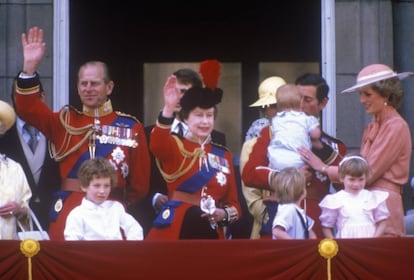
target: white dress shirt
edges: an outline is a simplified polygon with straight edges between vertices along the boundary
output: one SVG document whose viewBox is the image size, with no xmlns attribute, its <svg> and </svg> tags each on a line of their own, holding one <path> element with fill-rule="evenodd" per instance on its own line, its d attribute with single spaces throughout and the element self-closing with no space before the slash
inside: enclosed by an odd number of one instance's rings
<svg viewBox="0 0 414 280">
<path fill-rule="evenodd" d="M 105 200 L 102 204 L 98 205 L 85 198 L 84 197 L 80 205 L 71 210 L 67 218 L 64 233 L 65 240 L 123 240 L 120 228 L 123 229 L 125 236 L 127 240 L 143 240 L 143 231 L 142 227 L 131 215 L 126 212 L 124 207 L 120 202 L 112 200 Z"/>
</svg>

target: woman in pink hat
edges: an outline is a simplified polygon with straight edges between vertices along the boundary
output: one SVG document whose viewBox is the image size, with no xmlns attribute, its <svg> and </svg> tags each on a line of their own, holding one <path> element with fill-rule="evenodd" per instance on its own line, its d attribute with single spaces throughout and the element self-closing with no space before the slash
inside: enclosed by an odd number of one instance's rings
<svg viewBox="0 0 414 280">
<path fill-rule="evenodd" d="M 366 112 L 372 116 L 372 120 L 365 128 L 361 142 L 360 153 L 368 162 L 373 174 L 367 182 L 367 189 L 388 191 L 389 195 L 386 202 L 390 212 L 390 217 L 383 236 L 405 236 L 405 230 L 403 218 L 404 214 L 402 198 L 402 187 L 408 180 L 412 146 L 411 134 L 408 124 L 397 111 L 403 97 L 403 90 L 401 80 L 413 75 L 413 72 L 396 73 L 386 65 L 380 64 L 372 64 L 362 69 L 357 76 L 357 83 L 341 93 L 359 92 L 361 104 L 365 107 Z M 338 181 L 338 168 L 334 166 L 327 166 L 323 163 L 307 149 L 301 149 L 301 153 L 304 160 L 316 170 L 324 171 L 332 181 Z"/>
</svg>

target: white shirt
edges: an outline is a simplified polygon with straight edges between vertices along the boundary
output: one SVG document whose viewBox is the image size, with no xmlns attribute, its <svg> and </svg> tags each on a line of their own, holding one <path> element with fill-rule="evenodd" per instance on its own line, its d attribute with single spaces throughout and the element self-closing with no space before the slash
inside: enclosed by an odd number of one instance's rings
<svg viewBox="0 0 414 280">
<path fill-rule="evenodd" d="M 305 147 L 309 149 L 312 147 L 310 136 L 309 137 L 310 132 L 319 126 L 319 122 L 316 117 L 307 115 L 303 112 L 291 110 L 293 111 L 285 111 L 279 112 L 271 119 L 271 127 L 272 137 L 268 147 L 268 155 L 270 167 L 275 170 L 280 170 L 291 166 L 299 168 L 304 165 L 300 155 L 297 151 L 297 147 Z"/>
<path fill-rule="evenodd" d="M 188 131 L 188 127 L 186 123 L 182 121 L 180 121 L 176 118 L 175 118 L 171 126 L 171 133 L 178 133 L 179 128 L 178 125 L 181 124 L 183 132 L 183 136 L 184 134 L 185 136 Z"/>
<path fill-rule="evenodd" d="M 25 143 L 29 143 L 29 141 L 31 137 L 29 133 L 25 128 L 24 130 L 24 124 L 25 126 L 26 122 L 18 117 L 17 116 L 16 122 L 18 130 L 21 134 L 25 142 Z M 42 136 L 43 136 L 40 132 L 39 130 L 36 137 L 38 141 L 40 141 Z"/>
<path fill-rule="evenodd" d="M 143 230 L 141 226 L 131 215 L 126 212 L 124 207 L 120 202 L 112 200 L 105 200 L 102 204 L 98 205 L 84 198 L 83 199 L 80 205 L 71 210 L 67 218 L 64 233 L 65 240 L 123 240 L 120 229 L 122 228 L 127 240 L 143 240 Z"/>
<path fill-rule="evenodd" d="M 308 216 L 306 216 L 304 210 L 299 207 L 294 203 L 288 203 L 286 204 L 279 204 L 278 209 L 276 215 L 274 219 L 272 228 L 279 226 L 285 229 L 286 232 L 294 239 L 305 239 L 305 229 L 301 220 L 301 218 L 296 211 L 297 209 L 301 215 L 303 220 L 306 218 L 307 222 L 308 230 L 311 230 L 314 224 L 314 220 Z M 275 237 L 272 238 L 275 239 Z"/>
</svg>

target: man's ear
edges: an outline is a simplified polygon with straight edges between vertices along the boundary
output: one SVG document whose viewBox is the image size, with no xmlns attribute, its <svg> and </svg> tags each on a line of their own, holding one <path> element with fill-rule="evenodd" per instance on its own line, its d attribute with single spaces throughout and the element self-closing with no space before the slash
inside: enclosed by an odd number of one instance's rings
<svg viewBox="0 0 414 280">
<path fill-rule="evenodd" d="M 329 100 L 326 96 L 324 99 L 323 97 L 323 99 L 319 104 L 319 108 L 320 106 L 321 111 L 325 108 Z"/>
<path fill-rule="evenodd" d="M 110 81 L 106 84 L 107 90 L 107 96 L 111 95 L 114 87 L 114 83 L 112 80 Z"/>
</svg>

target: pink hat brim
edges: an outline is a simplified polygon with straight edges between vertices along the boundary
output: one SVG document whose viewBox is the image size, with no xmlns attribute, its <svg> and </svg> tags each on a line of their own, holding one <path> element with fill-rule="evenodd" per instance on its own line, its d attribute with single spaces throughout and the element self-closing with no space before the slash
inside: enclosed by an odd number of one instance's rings
<svg viewBox="0 0 414 280">
<path fill-rule="evenodd" d="M 343 93 L 348 93 L 355 92 L 364 87 L 379 81 L 388 79 L 396 77 L 400 80 L 402 80 L 409 77 L 414 75 L 414 72 L 406 72 L 396 73 L 391 70 L 387 70 L 362 77 L 357 79 L 357 83 L 351 87 L 340 92 Z"/>
</svg>

